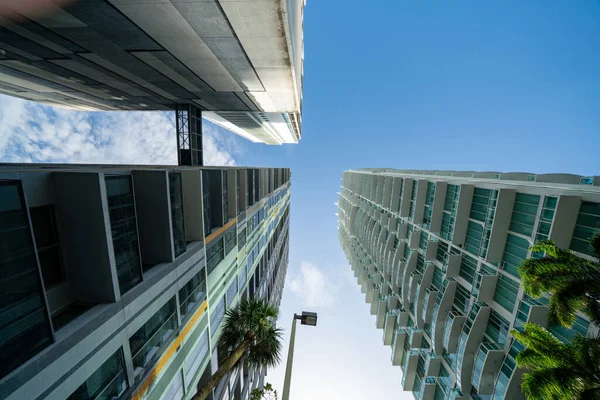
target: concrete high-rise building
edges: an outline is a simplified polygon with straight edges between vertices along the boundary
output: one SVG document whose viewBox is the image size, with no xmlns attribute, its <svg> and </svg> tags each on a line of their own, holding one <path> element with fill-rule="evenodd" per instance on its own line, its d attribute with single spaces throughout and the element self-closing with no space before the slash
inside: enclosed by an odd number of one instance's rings
<svg viewBox="0 0 600 400">
<path fill-rule="evenodd" d="M 32 9 L 17 1 L 4 4 L 0 24 L 0 92 L 25 99 L 80 110 L 177 110 L 177 128 L 180 134 L 201 134 L 201 128 L 195 124 L 200 115 L 252 141 L 270 144 L 297 143 L 301 136 L 301 126 L 304 47 L 303 36 L 303 18 L 304 0 L 229 1 L 225 0 L 77 0 L 51 3 L 47 1 L 44 9 Z M 195 146 L 194 140 L 182 138 L 179 147 Z M 200 165 L 193 157 L 186 165 Z"/>
<path fill-rule="evenodd" d="M 288 263 L 290 184 L 290 169 L 210 168 L 166 166 L 4 165 L 0 169 L 0 398 L 12 400 L 117 399 L 191 399 L 199 382 L 204 382 L 215 372 L 225 353 L 217 345 L 225 311 L 244 298 L 259 298 L 279 306 Z M 212 395 L 213 400 L 248 398 L 249 391 L 262 384 L 266 371 L 242 367 L 223 379 Z M 63 14 L 63 21 L 72 21 Z"/>
<path fill-rule="evenodd" d="M 578 334 L 595 334 L 598 329 L 580 314 L 571 330 L 565 329 L 548 321 L 547 298 L 534 299 L 524 294 L 518 276 L 517 267 L 524 258 L 541 256 L 528 250 L 533 243 L 543 239 L 552 239 L 559 247 L 571 249 L 582 257 L 591 257 L 589 238 L 600 231 L 600 178 L 560 174 L 546 174 L 440 171 L 412 171 L 388 169 L 361 169 L 344 172 L 342 188 L 339 198 L 339 238 L 378 327 L 383 330 L 383 344 L 391 347 L 391 362 L 401 368 L 401 388 L 413 392 L 415 399 L 524 399 L 520 386 L 523 371 L 516 367 L 515 357 L 523 347 L 510 336 L 510 329 L 521 329 L 524 323 L 531 322 L 546 326 L 555 336 L 566 342 Z"/>
</svg>

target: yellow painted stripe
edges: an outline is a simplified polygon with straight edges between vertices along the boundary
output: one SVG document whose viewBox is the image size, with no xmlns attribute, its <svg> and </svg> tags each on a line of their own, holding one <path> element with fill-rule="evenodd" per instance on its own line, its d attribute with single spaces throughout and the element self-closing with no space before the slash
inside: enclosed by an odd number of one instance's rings
<svg viewBox="0 0 600 400">
<path fill-rule="evenodd" d="M 132 398 L 134 400 L 141 400 L 142 397 L 154 382 L 161 371 L 169 361 L 183 341 L 190 332 L 195 324 L 206 310 L 207 306 L 207 301 L 205 301 L 195 313 L 182 330 L 176 339 L 168 348 L 134 394 Z"/>
<path fill-rule="evenodd" d="M 210 235 L 206 238 L 206 245 L 221 233 L 231 226 L 237 222 L 237 218 L 234 218 L 224 226 L 220 228 L 215 232 Z"/>
</svg>

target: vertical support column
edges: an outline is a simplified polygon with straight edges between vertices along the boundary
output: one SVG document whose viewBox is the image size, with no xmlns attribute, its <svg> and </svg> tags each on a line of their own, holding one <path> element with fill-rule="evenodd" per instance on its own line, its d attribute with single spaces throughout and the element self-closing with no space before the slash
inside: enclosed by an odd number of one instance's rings
<svg viewBox="0 0 600 400">
<path fill-rule="evenodd" d="M 201 110 L 193 105 L 182 104 L 176 106 L 176 125 L 178 153 L 178 165 L 193 166 L 203 166 L 203 158 L 202 125 Z"/>
</svg>

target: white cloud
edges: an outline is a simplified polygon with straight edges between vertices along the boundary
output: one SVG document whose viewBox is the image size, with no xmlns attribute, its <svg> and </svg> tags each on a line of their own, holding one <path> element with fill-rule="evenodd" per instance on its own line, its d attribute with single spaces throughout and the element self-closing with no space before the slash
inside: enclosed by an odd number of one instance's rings
<svg viewBox="0 0 600 400">
<path fill-rule="evenodd" d="M 307 261 L 303 261 L 300 266 L 300 272 L 290 277 L 289 286 L 291 291 L 296 295 L 301 298 L 305 306 L 312 307 L 317 307 L 328 308 L 332 306 L 334 302 L 334 293 L 337 292 L 337 286 L 332 284 L 330 281 L 317 266 Z"/>
<path fill-rule="evenodd" d="M 0 162 L 77 163 L 136 164 L 156 164 L 173 165 L 177 164 L 177 152 L 174 113 L 142 111 L 134 112 L 90 112 L 72 111 L 0 95 Z M 218 131 L 204 124 L 204 164 L 209 165 L 236 165 L 232 153 L 226 149 L 226 143 Z"/>
</svg>

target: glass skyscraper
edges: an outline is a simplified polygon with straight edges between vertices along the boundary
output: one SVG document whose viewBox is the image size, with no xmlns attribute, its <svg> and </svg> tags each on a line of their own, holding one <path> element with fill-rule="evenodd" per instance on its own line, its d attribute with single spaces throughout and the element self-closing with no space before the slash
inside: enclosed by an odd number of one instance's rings
<svg viewBox="0 0 600 400">
<path fill-rule="evenodd" d="M 412 391 L 416 399 L 524 399 L 519 385 L 524 372 L 516 367 L 515 357 L 523 347 L 510 336 L 510 329 L 521 329 L 524 323 L 533 322 L 546 327 L 562 341 L 569 341 L 577 334 L 584 335 L 598 331 L 582 316 L 578 316 L 572 329 L 566 329 L 548 321 L 547 298 L 533 299 L 522 292 L 517 268 L 523 259 L 542 256 L 530 253 L 529 247 L 539 240 L 552 239 L 559 247 L 571 249 L 581 256 L 590 257 L 589 239 L 600 230 L 600 178 L 561 174 L 543 174 L 451 171 L 412 171 L 388 169 L 358 169 L 344 172 L 342 188 L 339 198 L 339 239 L 376 322 L 376 327 L 383 330 L 382 344 L 391 347 L 391 362 L 401 368 L 401 385 L 404 391 Z"/>
<path fill-rule="evenodd" d="M 279 306 L 288 263 L 290 183 L 290 169 L 209 168 L 166 166 L 14 165 L 0 165 L 0 347 L 0 399 L 46 399 L 190 399 L 218 367 L 226 353 L 217 345 L 225 312 L 243 299 L 259 298 Z M 243 366 L 226 376 L 211 395 L 213 400 L 247 399 L 251 389 L 262 385 L 266 370 L 251 370 Z"/>
</svg>

